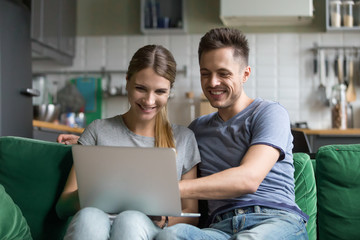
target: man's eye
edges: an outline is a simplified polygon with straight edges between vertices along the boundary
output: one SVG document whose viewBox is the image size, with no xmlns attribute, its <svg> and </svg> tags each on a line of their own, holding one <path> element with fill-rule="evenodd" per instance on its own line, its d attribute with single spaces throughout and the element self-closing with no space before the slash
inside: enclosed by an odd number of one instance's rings
<svg viewBox="0 0 360 240">
<path fill-rule="evenodd" d="M 208 73 L 200 73 L 201 77 L 207 77 L 211 74 Z"/>
<path fill-rule="evenodd" d="M 230 76 L 230 74 L 228 73 L 219 73 L 219 76 L 223 78 L 226 78 Z"/>
</svg>

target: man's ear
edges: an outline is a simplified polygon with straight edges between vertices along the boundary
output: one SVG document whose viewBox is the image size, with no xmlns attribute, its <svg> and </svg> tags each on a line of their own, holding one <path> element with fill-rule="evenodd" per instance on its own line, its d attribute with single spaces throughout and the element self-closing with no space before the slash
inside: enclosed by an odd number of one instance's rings
<svg viewBox="0 0 360 240">
<path fill-rule="evenodd" d="M 243 83 L 245 83 L 248 79 L 251 74 L 251 67 L 250 66 L 246 66 L 244 72 L 243 79 Z"/>
</svg>

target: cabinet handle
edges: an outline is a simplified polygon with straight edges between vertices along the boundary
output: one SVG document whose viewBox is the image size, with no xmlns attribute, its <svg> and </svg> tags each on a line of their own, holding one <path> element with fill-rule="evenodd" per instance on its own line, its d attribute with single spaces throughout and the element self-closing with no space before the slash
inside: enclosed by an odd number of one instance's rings
<svg viewBox="0 0 360 240">
<path fill-rule="evenodd" d="M 36 89 L 26 88 L 28 89 L 21 90 L 20 93 L 27 96 L 33 97 L 40 96 L 40 91 Z"/>
</svg>

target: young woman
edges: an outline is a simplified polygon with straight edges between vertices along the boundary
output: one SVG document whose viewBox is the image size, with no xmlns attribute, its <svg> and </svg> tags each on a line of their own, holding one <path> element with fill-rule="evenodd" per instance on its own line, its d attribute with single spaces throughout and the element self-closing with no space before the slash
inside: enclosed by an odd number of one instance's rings
<svg viewBox="0 0 360 240">
<path fill-rule="evenodd" d="M 196 178 L 196 165 L 201 161 L 196 141 L 193 132 L 185 127 L 170 124 L 167 115 L 167 106 L 168 98 L 176 76 L 176 63 L 171 53 L 163 47 L 158 45 L 148 45 L 139 49 L 134 55 L 130 62 L 126 76 L 127 82 L 126 86 L 130 108 L 125 114 L 92 122 L 84 131 L 80 137 L 72 135 L 60 135 L 58 141 L 68 144 L 75 143 L 86 145 L 128 146 L 145 147 L 159 147 L 176 148 L 177 154 L 177 171 L 179 180 Z M 80 210 L 78 197 L 75 171 L 72 168 L 63 192 L 58 201 L 56 208 L 58 215 L 63 218 L 74 215 L 66 234 L 65 239 L 152 239 L 164 226 L 173 225 L 180 222 L 197 225 L 197 218 L 171 217 L 162 217 L 156 220 L 152 220 L 143 213 L 135 211 L 126 211 L 119 214 L 114 220 L 110 220 L 108 214 L 96 208 L 84 208 Z M 197 200 L 182 199 L 183 212 L 198 212 Z"/>
</svg>

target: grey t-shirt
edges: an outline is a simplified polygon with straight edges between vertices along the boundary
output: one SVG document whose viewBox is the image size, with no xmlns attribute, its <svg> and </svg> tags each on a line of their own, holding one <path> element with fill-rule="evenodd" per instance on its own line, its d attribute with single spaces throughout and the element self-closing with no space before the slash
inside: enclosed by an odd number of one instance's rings
<svg viewBox="0 0 360 240">
<path fill-rule="evenodd" d="M 188 127 L 194 131 L 198 144 L 201 155 L 202 161 L 199 165 L 200 173 L 202 177 L 207 176 L 226 169 L 236 167 L 240 165 L 243 157 L 251 145 L 262 144 L 271 146 L 279 150 L 280 156 L 276 163 L 267 175 L 255 193 L 242 195 L 236 198 L 219 200 L 208 200 L 210 213 L 217 213 L 224 212 L 236 207 L 243 207 L 257 205 L 286 210 L 297 213 L 307 219 L 307 217 L 299 208 L 295 203 L 294 182 L 293 176 L 294 172 L 292 149 L 292 137 L 290 127 L 290 121 L 287 111 L 278 103 L 257 98 L 249 106 L 226 122 L 223 121 L 217 113 L 210 114 L 199 118 L 195 120 Z"/>
<path fill-rule="evenodd" d="M 92 145 L 115 146 L 144 147 L 155 147 L 155 139 L 152 137 L 141 136 L 134 133 L 128 129 L 123 120 L 121 115 L 117 115 L 117 116 L 105 119 L 94 120 L 84 131 L 80 137 L 79 143 L 83 145 Z M 177 155 L 176 159 L 177 163 L 177 176 L 180 181 L 182 175 L 186 173 L 200 162 L 200 156 L 195 138 L 193 132 L 189 129 L 183 126 L 173 124 L 172 128 L 175 140 Z"/>
</svg>

